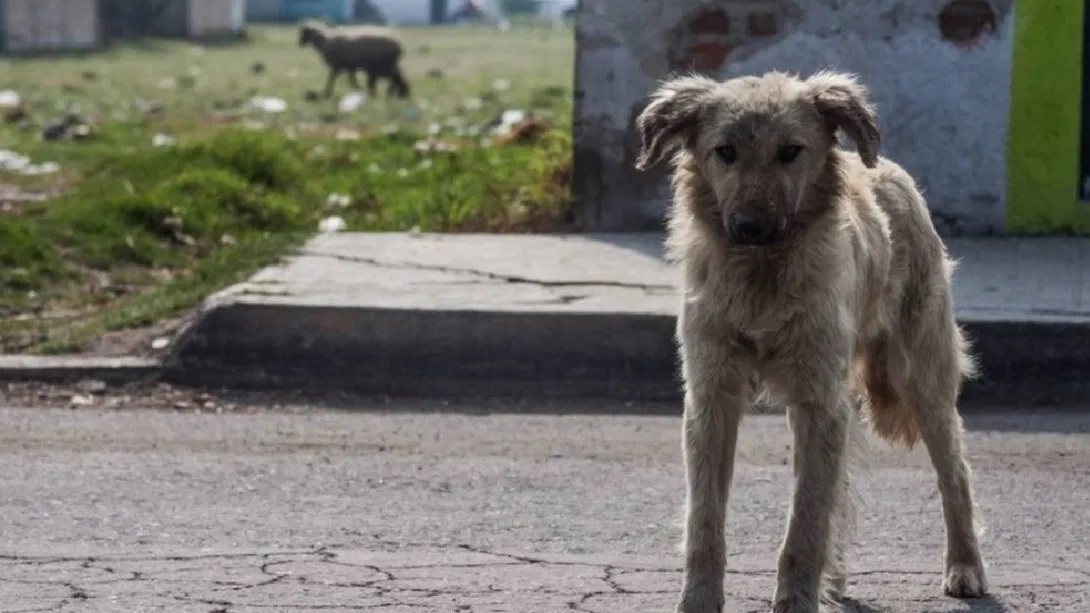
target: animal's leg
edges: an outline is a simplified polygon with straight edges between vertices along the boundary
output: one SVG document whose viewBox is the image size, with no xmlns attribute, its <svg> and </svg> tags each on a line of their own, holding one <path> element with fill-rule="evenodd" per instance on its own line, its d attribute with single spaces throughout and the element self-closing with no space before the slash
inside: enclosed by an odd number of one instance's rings
<svg viewBox="0 0 1090 613">
<path fill-rule="evenodd" d="M 683 368 L 686 380 L 685 403 L 683 422 L 683 443 L 687 489 L 684 532 L 684 570 L 683 587 L 677 609 L 677 613 L 721 613 L 724 604 L 723 585 L 726 560 L 725 514 L 732 477 L 738 429 L 743 414 L 751 399 L 748 382 L 731 369 L 729 352 L 704 342 L 697 346 L 687 340 L 683 350 Z"/>
<path fill-rule="evenodd" d="M 850 408 L 836 395 L 829 400 L 793 405 L 789 410 L 795 445 L 795 489 L 786 534 L 780 549 L 774 607 L 774 613 L 817 613 L 822 575 L 826 567 L 834 521 L 833 517 L 843 483 L 844 455 L 850 424 Z"/>
<path fill-rule="evenodd" d="M 846 451 L 840 472 L 840 478 L 836 487 L 834 504 L 831 522 L 829 547 L 823 573 L 826 584 L 824 588 L 825 597 L 833 601 L 841 601 L 846 595 L 848 567 L 847 562 L 855 536 L 856 510 L 851 490 L 851 478 L 849 472 L 849 461 L 850 451 Z M 848 431 L 849 445 L 853 436 L 858 435 L 858 406 L 853 405 L 850 410 Z"/>
<path fill-rule="evenodd" d="M 341 71 L 340 69 L 336 68 L 330 69 L 324 94 L 326 98 L 331 97 L 333 92 L 335 82 Z"/>
<path fill-rule="evenodd" d="M 403 99 L 408 98 L 410 94 L 409 84 L 402 73 L 399 67 L 394 66 L 389 75 L 390 85 L 389 93 L 394 94 Z"/>
<path fill-rule="evenodd" d="M 921 433 L 938 476 L 947 536 L 943 588 L 946 594 L 959 598 L 979 597 L 987 593 L 988 587 L 974 524 L 974 505 L 971 488 L 971 470 L 964 456 L 961 420 L 954 403 L 939 403 L 921 399 L 919 425 Z"/>
<path fill-rule="evenodd" d="M 943 589 L 950 596 L 961 598 L 980 597 L 988 592 L 987 581 L 975 527 L 976 519 L 971 483 L 971 469 L 965 457 L 962 423 L 956 404 L 962 376 L 972 369 L 970 358 L 965 354 L 964 343 L 948 299 L 944 309 L 937 312 L 920 312 L 912 329 L 918 333 L 909 339 L 902 359 L 909 359 L 911 363 L 895 365 L 894 373 L 906 373 L 905 377 L 898 377 L 894 383 L 912 415 L 936 471 L 945 522 L 946 542 Z"/>
<path fill-rule="evenodd" d="M 372 72 L 367 72 L 367 87 L 369 95 L 372 99 L 375 97 L 377 90 L 378 75 Z"/>
<path fill-rule="evenodd" d="M 360 85 L 356 75 L 356 70 L 348 70 L 349 80 L 354 90 L 360 90 Z"/>
<path fill-rule="evenodd" d="M 950 384 L 942 386 L 948 388 L 945 392 L 932 389 L 923 381 L 916 380 L 909 384 L 904 397 L 916 414 L 916 422 L 937 474 L 939 491 L 941 495 L 946 534 L 945 569 L 943 587 L 945 594 L 959 598 L 979 597 L 987 593 L 988 587 L 975 527 L 975 509 L 971 485 L 971 470 L 965 456 L 962 434 L 962 421 L 956 407 L 955 393 L 949 393 Z M 956 370 L 951 370 L 949 376 L 958 376 Z M 927 368 L 922 364 L 915 364 L 916 368 Z"/>
</svg>

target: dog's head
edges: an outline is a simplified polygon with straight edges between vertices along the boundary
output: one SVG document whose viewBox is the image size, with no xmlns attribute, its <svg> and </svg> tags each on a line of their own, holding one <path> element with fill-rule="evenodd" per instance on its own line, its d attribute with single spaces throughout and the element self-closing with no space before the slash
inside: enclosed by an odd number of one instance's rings
<svg viewBox="0 0 1090 613">
<path fill-rule="evenodd" d="M 720 82 L 701 76 L 678 76 L 661 84 L 635 122 L 642 142 L 636 168 L 645 169 L 672 155 L 674 165 L 691 162 L 715 194 L 713 210 L 701 212 L 700 217 L 718 225 L 731 243 L 741 245 L 772 245 L 783 241 L 792 222 L 806 217 L 810 192 L 822 178 L 839 129 L 852 139 L 865 166 L 877 165 L 880 138 L 875 115 L 868 101 L 865 87 L 849 74 L 822 71 L 805 80 L 774 71 L 759 77 L 747 76 Z"/>
</svg>

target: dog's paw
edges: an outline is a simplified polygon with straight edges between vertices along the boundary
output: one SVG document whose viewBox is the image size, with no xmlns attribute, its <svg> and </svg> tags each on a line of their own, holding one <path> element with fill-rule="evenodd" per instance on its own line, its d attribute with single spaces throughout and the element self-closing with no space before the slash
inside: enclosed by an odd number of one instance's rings
<svg viewBox="0 0 1090 613">
<path fill-rule="evenodd" d="M 954 564 L 947 569 L 943 583 L 943 589 L 946 595 L 956 598 L 976 598 L 985 595 L 988 590 L 986 575 L 982 565 Z"/>
<path fill-rule="evenodd" d="M 722 613 L 724 606 L 724 597 L 721 589 L 699 585 L 695 585 L 691 587 L 685 586 L 676 609 L 676 613 Z"/>
</svg>

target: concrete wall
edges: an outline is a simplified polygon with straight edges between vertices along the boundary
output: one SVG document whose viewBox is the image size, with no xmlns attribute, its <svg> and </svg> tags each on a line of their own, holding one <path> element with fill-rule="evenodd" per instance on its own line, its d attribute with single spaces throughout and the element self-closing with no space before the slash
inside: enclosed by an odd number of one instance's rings
<svg viewBox="0 0 1090 613">
<path fill-rule="evenodd" d="M 173 0 L 152 27 L 152 33 L 159 36 L 197 38 L 214 38 L 234 36 L 241 33 L 246 25 L 244 0 Z"/>
<path fill-rule="evenodd" d="M 693 69 L 721 78 L 776 69 L 806 74 L 828 66 L 853 71 L 868 85 L 879 112 L 883 139 L 882 153 L 902 163 L 921 183 L 938 224 L 951 233 L 982 233 L 1003 230 L 1006 206 L 1006 145 L 1010 95 L 1013 0 L 952 0 L 918 0 L 607 0 L 583 0 L 578 31 L 575 137 L 576 200 L 585 228 L 600 230 L 635 230 L 659 227 L 669 198 L 664 168 L 640 174 L 631 167 L 638 143 L 631 125 L 649 91 L 669 73 Z"/>
<path fill-rule="evenodd" d="M 101 33 L 98 20 L 98 0 L 0 0 L 0 24 L 3 28 L 0 38 L 0 51 L 12 53 L 30 53 L 42 51 L 92 48 L 101 44 Z"/>
</svg>

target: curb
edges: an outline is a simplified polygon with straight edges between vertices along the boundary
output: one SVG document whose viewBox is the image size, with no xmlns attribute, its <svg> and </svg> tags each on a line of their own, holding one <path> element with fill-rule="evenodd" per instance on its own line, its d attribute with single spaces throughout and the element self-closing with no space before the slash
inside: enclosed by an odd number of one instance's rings
<svg viewBox="0 0 1090 613">
<path fill-rule="evenodd" d="M 307 391 L 339 391 L 400 396 L 513 396 L 537 398 L 588 398 L 599 397 L 653 400 L 674 398 L 677 394 L 673 317 L 639 314 L 544 312 L 437 311 L 268 305 L 237 302 L 212 307 L 188 328 L 165 364 L 165 378 L 174 383 L 253 389 L 287 389 Z"/>
<path fill-rule="evenodd" d="M 605 398 L 640 401 L 680 399 L 673 316 L 625 313 L 436 311 L 259 304 L 242 301 L 211 305 L 180 339 L 165 364 L 164 378 L 173 383 L 248 389 L 289 389 L 299 391 L 333 391 L 400 396 L 510 396 L 532 398 Z M 961 400 L 968 405 L 1050 405 L 1090 401 L 1090 325 L 1075 322 L 967 321 L 962 320 L 983 369 L 981 378 L 966 385 Z"/>
<path fill-rule="evenodd" d="M 123 385 L 133 383 L 144 383 L 158 380 L 162 373 L 162 363 L 156 359 L 127 357 L 37 356 L 0 356 L 0 381 L 12 383 L 19 382 L 71 383 L 87 379 L 95 379 L 114 385 Z"/>
</svg>

